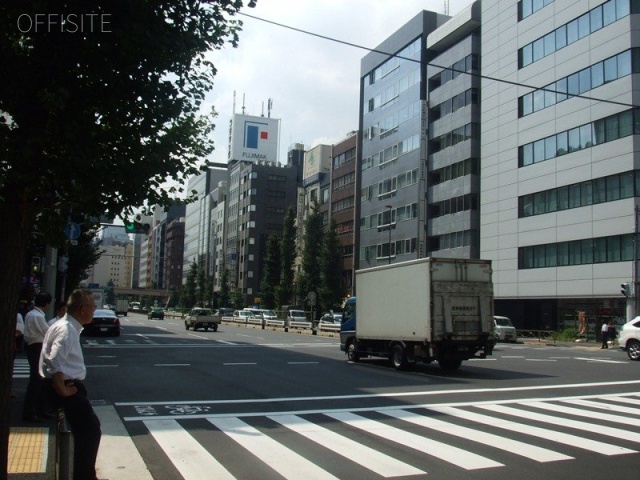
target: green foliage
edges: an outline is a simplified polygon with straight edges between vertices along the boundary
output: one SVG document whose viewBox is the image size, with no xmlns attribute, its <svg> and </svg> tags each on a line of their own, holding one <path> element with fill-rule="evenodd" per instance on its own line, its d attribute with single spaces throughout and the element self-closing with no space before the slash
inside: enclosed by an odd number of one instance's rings
<svg viewBox="0 0 640 480">
<path fill-rule="evenodd" d="M 282 239 L 280 245 L 280 257 L 281 261 L 280 274 L 280 280 L 275 292 L 276 296 L 275 302 L 280 308 L 284 305 L 292 304 L 294 289 L 293 291 L 294 275 L 294 267 L 296 255 L 296 229 L 295 224 L 296 214 L 294 209 L 291 206 L 287 211 L 284 222 Z"/>
<path fill-rule="evenodd" d="M 185 307 L 190 308 L 194 307 L 196 305 L 197 297 L 197 286 L 198 270 L 198 266 L 195 260 L 194 260 L 189 269 L 187 276 L 184 290 L 184 294 L 183 298 Z"/>
<path fill-rule="evenodd" d="M 221 286 L 218 297 L 219 307 L 228 307 L 230 304 L 231 298 L 230 300 L 229 281 L 229 273 L 227 269 L 223 267 L 220 282 L 221 280 Z"/>
<path fill-rule="evenodd" d="M 116 303 L 116 297 L 114 289 L 114 283 L 112 279 L 110 279 L 107 284 L 105 288 L 105 303 L 113 305 L 117 304 Z"/>
<path fill-rule="evenodd" d="M 241 289 L 236 289 L 232 294 L 232 303 L 233 301 L 234 308 L 239 310 L 244 308 L 245 307 L 244 300 L 244 295 Z"/>
<path fill-rule="evenodd" d="M 342 275 L 342 260 L 338 238 L 336 221 L 332 218 L 329 223 L 329 227 L 324 234 L 319 259 L 321 275 L 321 282 L 318 293 L 319 303 L 319 311 L 323 312 L 341 304 L 345 294 L 345 289 L 341 281 Z"/>
<path fill-rule="evenodd" d="M 554 339 L 558 341 L 572 342 L 576 340 L 578 337 L 579 332 L 578 328 L 574 327 L 568 327 L 559 332 L 554 332 Z"/>
<path fill-rule="evenodd" d="M 309 292 L 313 291 L 317 293 L 321 283 L 321 272 L 319 255 L 322 247 L 323 236 L 324 234 L 322 216 L 319 210 L 319 206 L 315 201 L 305 222 L 304 231 L 304 243 L 302 255 L 302 269 L 304 273 L 297 281 L 297 290 L 301 298 L 306 298 Z"/>
<path fill-rule="evenodd" d="M 198 305 L 205 306 L 206 299 L 211 296 L 207 296 L 206 289 L 206 279 L 204 269 L 202 266 L 199 266 L 197 276 L 197 293 Z"/>
<path fill-rule="evenodd" d="M 261 305 L 263 308 L 274 309 L 276 306 L 276 292 L 280 279 L 281 256 L 280 251 L 281 246 L 279 237 L 272 235 L 268 239 L 266 256 L 264 262 L 264 268 L 261 280 L 260 287 Z"/>
</svg>

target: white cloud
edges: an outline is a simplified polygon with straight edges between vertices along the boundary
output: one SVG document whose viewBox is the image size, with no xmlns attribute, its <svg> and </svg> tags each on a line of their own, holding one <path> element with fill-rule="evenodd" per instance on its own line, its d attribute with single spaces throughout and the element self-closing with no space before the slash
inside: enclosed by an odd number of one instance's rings
<svg viewBox="0 0 640 480">
<path fill-rule="evenodd" d="M 307 149 L 321 143 L 334 143 L 345 138 L 348 132 L 358 129 L 360 61 L 367 51 L 333 42 L 244 16 L 238 16 L 244 23 L 238 49 L 228 47 L 210 54 L 217 72 L 212 92 L 207 97 L 208 103 L 213 104 L 218 114 L 214 136 L 216 150 L 211 160 L 226 163 L 229 121 L 233 113 L 233 92 L 236 91 L 236 112 L 241 113 L 244 95 L 245 113 L 253 115 L 267 114 L 267 100 L 273 99 L 272 117 L 281 119 L 280 162 L 286 162 L 286 153 L 292 143 L 304 143 Z M 244 8 L 245 13 L 303 30 L 370 48 L 374 48 L 423 9 L 444 13 L 445 0 L 325 0 L 321 1 L 297 0 L 258 0 L 256 9 Z M 450 0 L 450 16 L 469 4 L 473 0 Z"/>
</svg>

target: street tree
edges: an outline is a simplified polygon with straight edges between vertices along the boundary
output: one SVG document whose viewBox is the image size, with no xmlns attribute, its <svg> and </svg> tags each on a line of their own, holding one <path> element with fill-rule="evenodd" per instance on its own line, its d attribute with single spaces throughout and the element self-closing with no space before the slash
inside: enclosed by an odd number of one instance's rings
<svg viewBox="0 0 640 480">
<path fill-rule="evenodd" d="M 302 256 L 302 274 L 297 282 L 298 295 L 304 298 L 312 291 L 317 293 L 321 283 L 320 254 L 324 233 L 322 216 L 319 210 L 319 205 L 314 201 L 304 225 L 304 240 Z"/>
<path fill-rule="evenodd" d="M 220 280 L 221 284 L 218 299 L 220 307 L 228 307 L 230 304 L 230 298 L 229 283 L 228 285 L 229 279 L 229 273 L 227 269 L 223 265 L 222 272 Z"/>
<path fill-rule="evenodd" d="M 337 225 L 335 219 L 331 218 L 329 225 L 323 236 L 322 246 L 319 259 L 321 274 L 321 280 L 318 295 L 321 311 L 326 311 L 341 304 L 345 294 L 345 289 L 342 283 L 342 261 L 337 231 Z"/>
<path fill-rule="evenodd" d="M 211 136 L 214 112 L 203 112 L 205 93 L 212 88 L 216 69 L 207 58 L 207 53 L 228 43 L 236 47 L 241 23 L 232 18 L 244 4 L 239 0 L 167 0 L 160 2 L 81 0 L 38 1 L 4 0 L 0 9 L 0 63 L 3 67 L 0 85 L 0 224 L 12 230 L 10 234 L 0 235 L 0 287 L 5 305 L 16 306 L 29 235 L 37 224 L 47 227 L 47 240 L 53 245 L 62 243 L 61 233 L 69 213 L 76 210 L 97 218 L 104 214 L 130 219 L 140 207 L 159 204 L 166 207 L 181 194 L 186 180 L 200 171 L 213 148 Z M 15 325 L 15 308 L 0 309 L 0 385 L 10 385 L 12 344 Z M 9 424 L 9 388 L 1 388 L 0 392 L 0 474 L 6 478 Z M 83 26 L 65 21 L 69 13 L 84 21 Z M 254 7 L 256 0 L 249 0 L 248 5 Z"/>
<path fill-rule="evenodd" d="M 276 235 L 271 235 L 268 240 L 267 247 L 267 251 L 264 263 L 264 270 L 261 278 L 260 289 L 261 307 L 268 309 L 274 309 L 276 305 L 276 290 L 280 281 L 281 252 L 280 251 L 280 238 Z"/>
<path fill-rule="evenodd" d="M 207 284 L 206 279 L 204 268 L 203 266 L 199 266 L 197 276 L 197 299 L 200 306 L 204 307 L 207 300 L 207 293 L 206 288 Z"/>
<path fill-rule="evenodd" d="M 294 266 L 296 255 L 296 225 L 295 227 L 296 213 L 292 206 L 288 208 L 284 221 L 282 238 L 280 244 L 280 257 L 281 261 L 279 286 L 276 289 L 276 303 L 281 309 L 283 305 L 291 305 L 294 291 Z"/>
<path fill-rule="evenodd" d="M 186 279 L 184 293 L 184 300 L 186 308 L 191 308 L 195 306 L 198 298 L 197 293 L 198 266 L 195 259 L 190 266 Z"/>
</svg>

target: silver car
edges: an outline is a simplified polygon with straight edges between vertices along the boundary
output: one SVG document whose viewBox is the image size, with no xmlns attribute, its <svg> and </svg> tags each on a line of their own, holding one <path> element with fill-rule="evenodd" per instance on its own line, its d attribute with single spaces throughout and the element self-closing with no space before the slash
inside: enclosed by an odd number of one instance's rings
<svg viewBox="0 0 640 480">
<path fill-rule="evenodd" d="M 515 327 L 511 321 L 508 317 L 500 316 L 494 316 L 494 330 L 496 341 L 517 342 L 517 332 Z"/>
</svg>

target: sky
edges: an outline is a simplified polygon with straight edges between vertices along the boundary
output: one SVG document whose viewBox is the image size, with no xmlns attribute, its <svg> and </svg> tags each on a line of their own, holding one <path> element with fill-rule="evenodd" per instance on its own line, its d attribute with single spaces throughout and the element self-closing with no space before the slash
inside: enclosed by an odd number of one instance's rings
<svg viewBox="0 0 640 480">
<path fill-rule="evenodd" d="M 213 52 L 210 57 L 217 70 L 212 91 L 208 95 L 206 109 L 213 105 L 218 113 L 214 135 L 216 150 L 209 160 L 226 164 L 227 158 L 229 121 L 234 113 L 234 91 L 236 92 L 235 113 L 242 113 L 243 97 L 246 115 L 267 115 L 267 101 L 272 98 L 271 117 L 281 119 L 279 161 L 284 164 L 289 147 L 295 143 L 303 143 L 306 150 L 320 144 L 334 144 L 346 138 L 350 132 L 358 129 L 360 61 L 368 52 L 364 50 L 308 35 L 238 14 L 244 24 L 237 49 L 230 46 Z M 275 22 L 373 49 L 422 10 L 430 10 L 440 14 L 445 12 L 446 0 L 258 0 L 256 8 L 243 8 L 241 12 Z M 455 15 L 473 0 L 449 0 L 449 16 Z"/>
</svg>

